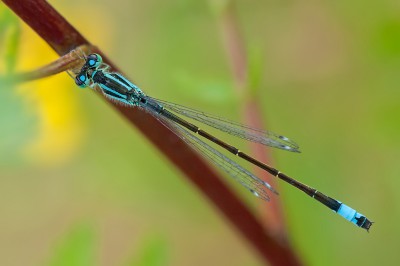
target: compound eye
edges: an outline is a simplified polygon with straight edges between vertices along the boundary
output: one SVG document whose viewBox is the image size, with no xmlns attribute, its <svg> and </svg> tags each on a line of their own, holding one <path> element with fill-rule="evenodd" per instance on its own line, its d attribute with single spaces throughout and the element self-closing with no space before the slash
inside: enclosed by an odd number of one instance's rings
<svg viewBox="0 0 400 266">
<path fill-rule="evenodd" d="M 102 62 L 102 57 L 98 54 L 92 54 L 87 57 L 87 66 L 90 68 L 97 68 Z"/>
<path fill-rule="evenodd" d="M 88 86 L 89 84 L 89 80 L 86 75 L 86 73 L 82 73 L 78 74 L 75 78 L 75 82 L 80 88 L 84 88 Z"/>
</svg>

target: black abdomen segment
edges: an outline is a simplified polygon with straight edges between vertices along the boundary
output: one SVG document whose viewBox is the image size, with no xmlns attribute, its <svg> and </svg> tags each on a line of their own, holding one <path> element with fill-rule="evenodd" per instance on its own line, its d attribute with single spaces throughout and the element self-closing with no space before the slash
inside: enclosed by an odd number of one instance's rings
<svg viewBox="0 0 400 266">
<path fill-rule="evenodd" d="M 315 199 L 357 226 L 365 229 L 368 231 L 373 223 L 364 216 L 353 209 L 346 205 L 324 194 L 319 191 L 300 182 L 290 177 L 276 169 L 264 163 L 263 163 L 241 151 L 235 147 L 225 142 L 194 125 L 182 119 L 164 108 L 159 106 L 158 109 L 158 113 L 175 122 L 195 133 L 196 133 L 205 138 L 243 159 L 253 164 L 293 186 L 299 189 L 311 197 Z"/>
</svg>

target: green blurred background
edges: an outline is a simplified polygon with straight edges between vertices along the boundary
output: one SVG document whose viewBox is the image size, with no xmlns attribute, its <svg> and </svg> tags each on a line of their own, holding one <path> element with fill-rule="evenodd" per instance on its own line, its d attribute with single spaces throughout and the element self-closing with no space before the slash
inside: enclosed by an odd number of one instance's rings
<svg viewBox="0 0 400 266">
<path fill-rule="evenodd" d="M 400 94 L 400 3 L 396 1 L 249 1 L 234 1 L 238 24 L 243 35 L 247 52 L 262 73 L 258 93 L 262 106 L 262 114 L 269 129 L 295 139 L 300 144 L 303 154 L 294 154 L 273 150 L 274 163 L 281 170 L 352 206 L 376 222 L 369 234 L 357 228 L 286 184 L 279 184 L 280 197 L 283 203 L 289 237 L 302 260 L 308 265 L 398 265 L 399 254 L 400 184 L 399 142 Z M 65 73 L 57 76 L 15 87 L 2 83 L 0 99 L 0 265 L 261 265 L 262 261 L 245 240 L 183 176 L 167 159 L 99 97 L 75 87 L 73 82 Z M 134 81 L 151 95 L 240 121 L 240 99 L 234 91 L 234 83 L 221 36 L 219 10 L 228 2 L 223 0 L 195 1 L 182 0 L 164 1 L 121 1 L 58 0 L 49 2 L 86 37 L 97 46 Z M 13 71 L 29 70 L 58 58 L 54 52 L 34 33 L 0 4 L 0 36 L 1 76 Z M 268 207 L 235 184 L 231 184 L 256 213 Z M 246 144 L 228 137 L 231 142 L 245 149 Z"/>
</svg>

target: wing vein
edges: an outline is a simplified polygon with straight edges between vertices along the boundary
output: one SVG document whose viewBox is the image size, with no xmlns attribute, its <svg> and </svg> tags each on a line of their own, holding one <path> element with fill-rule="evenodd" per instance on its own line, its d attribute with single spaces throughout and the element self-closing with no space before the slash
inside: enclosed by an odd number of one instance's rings
<svg viewBox="0 0 400 266">
<path fill-rule="evenodd" d="M 165 108 L 184 116 L 190 118 L 214 128 L 237 137 L 268 146 L 294 152 L 299 152 L 299 146 L 295 142 L 284 136 L 268 131 L 257 129 L 223 118 L 193 109 L 184 106 L 150 97 L 149 98 L 154 101 L 157 102 Z"/>
</svg>

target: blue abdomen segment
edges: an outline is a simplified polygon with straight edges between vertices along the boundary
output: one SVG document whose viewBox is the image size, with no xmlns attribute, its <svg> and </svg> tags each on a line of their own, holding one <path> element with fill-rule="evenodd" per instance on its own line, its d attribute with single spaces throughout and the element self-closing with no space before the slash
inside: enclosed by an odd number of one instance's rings
<svg viewBox="0 0 400 266">
<path fill-rule="evenodd" d="M 366 229 L 368 231 L 370 227 L 372 224 L 372 222 L 368 220 L 365 216 L 348 206 L 342 203 L 337 211 L 337 213 L 343 217 L 347 220 L 353 223 L 359 227 Z"/>
</svg>

